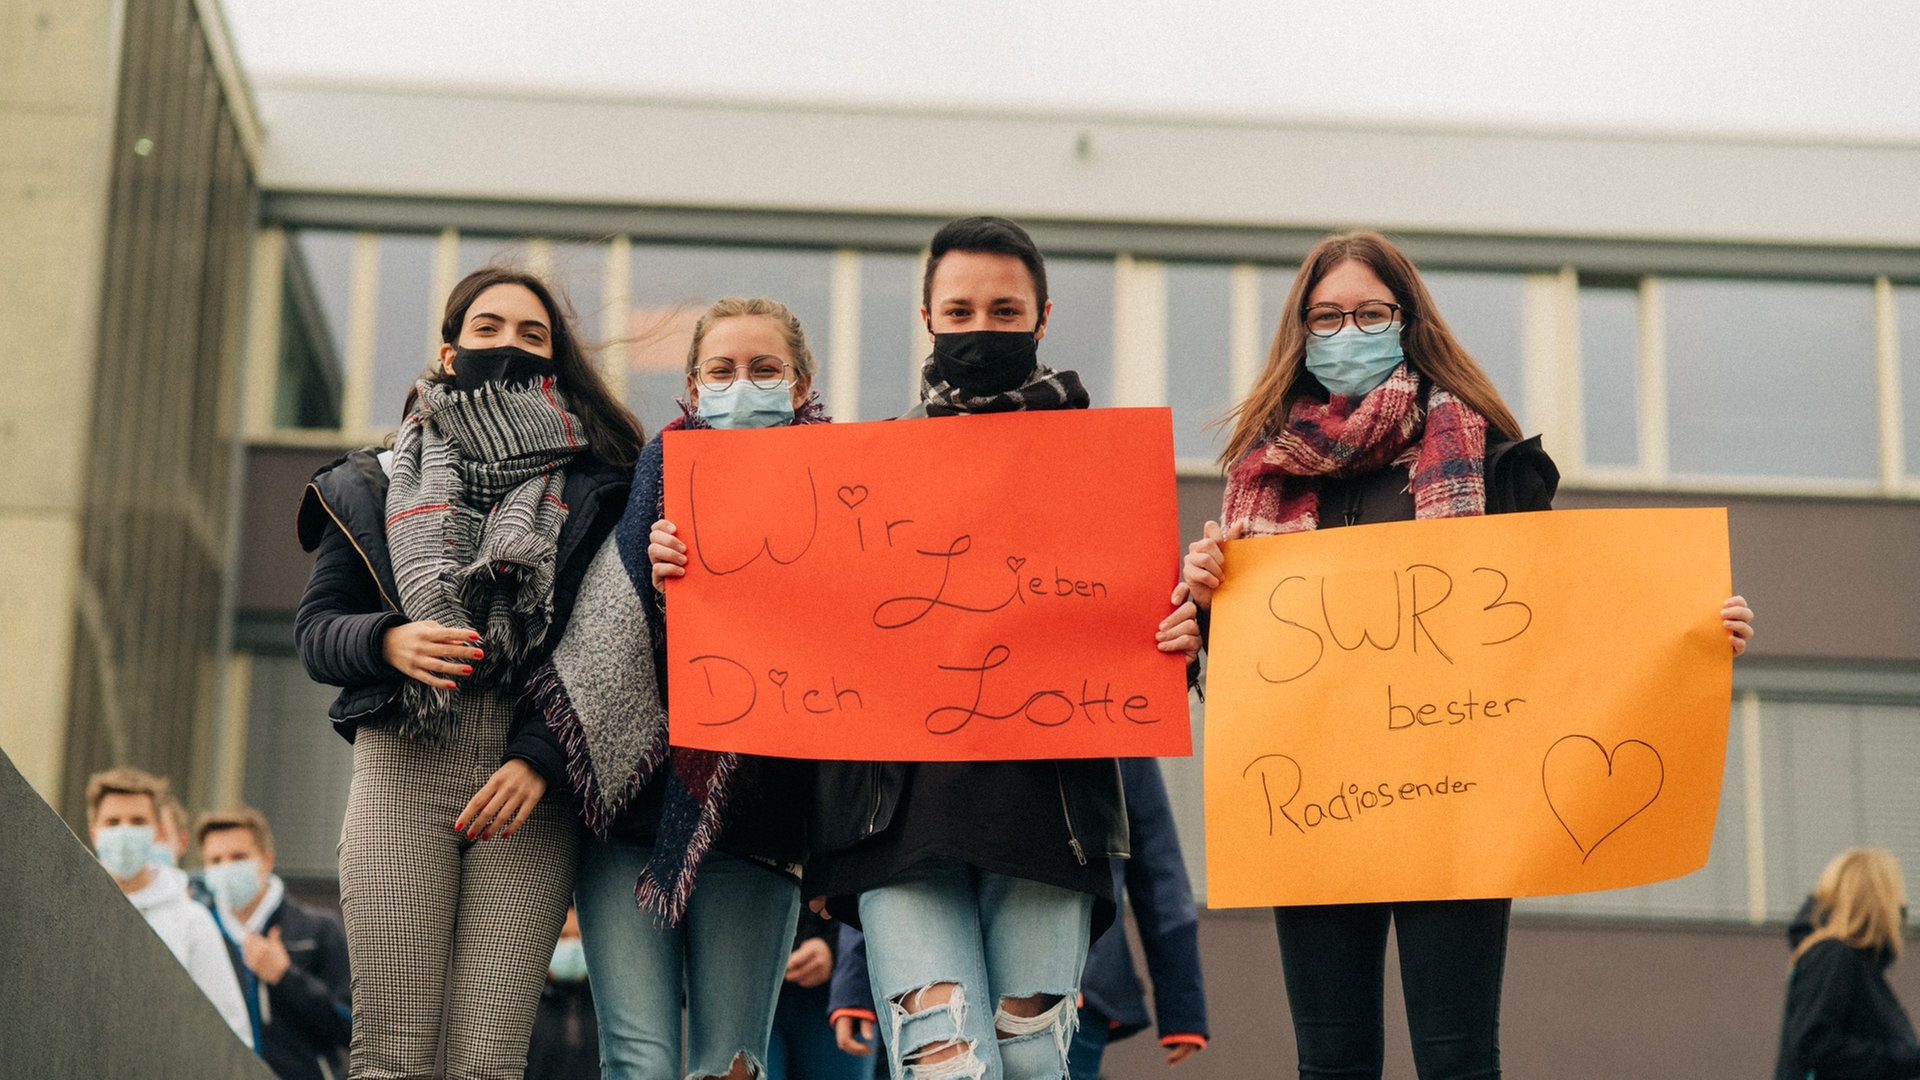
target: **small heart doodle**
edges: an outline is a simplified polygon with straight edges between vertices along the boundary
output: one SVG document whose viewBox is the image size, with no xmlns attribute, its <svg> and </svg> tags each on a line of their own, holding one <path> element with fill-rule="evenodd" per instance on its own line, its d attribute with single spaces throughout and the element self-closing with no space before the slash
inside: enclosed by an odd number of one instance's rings
<svg viewBox="0 0 1920 1080">
<path fill-rule="evenodd" d="M 1017 574 L 1027 560 L 1023 557 L 1013 556 L 1007 556 L 1006 563 L 1012 572 Z"/>
<path fill-rule="evenodd" d="M 788 680 L 790 674 L 786 671 L 775 669 L 769 669 L 768 674 L 768 680 L 777 686 L 783 687 Z"/>
<path fill-rule="evenodd" d="M 1609 751 L 1598 741 L 1586 735 L 1567 735 L 1556 741 L 1548 750 L 1542 762 L 1542 784 L 1550 809 L 1582 854 L 1583 864 L 1600 844 L 1653 804 L 1664 786 L 1664 762 L 1655 747 L 1638 739 L 1623 740 Z"/>
<path fill-rule="evenodd" d="M 862 504 L 869 497 L 869 489 L 863 485 L 848 485 L 837 488 L 836 496 L 850 510 Z"/>
</svg>

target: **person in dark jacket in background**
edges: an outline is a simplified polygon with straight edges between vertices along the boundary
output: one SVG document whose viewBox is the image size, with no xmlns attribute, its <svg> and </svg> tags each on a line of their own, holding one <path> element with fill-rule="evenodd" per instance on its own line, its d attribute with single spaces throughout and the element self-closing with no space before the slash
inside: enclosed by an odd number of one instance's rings
<svg viewBox="0 0 1920 1080">
<path fill-rule="evenodd" d="M 1133 857 L 1111 862 L 1115 893 L 1130 902 L 1148 964 L 1161 1042 L 1169 1067 L 1181 1064 L 1207 1045 L 1209 1036 L 1195 906 L 1163 778 L 1154 758 L 1120 759 Z M 1153 1025 L 1123 924 L 1118 918 L 1090 947 L 1081 981 L 1080 1025 L 1069 1048 L 1070 1080 L 1097 1080 L 1106 1045 Z M 828 1009 L 840 1049 L 851 1055 L 872 1053 L 875 1013 L 865 970 L 864 940 L 853 927 L 843 927 Z"/>
<path fill-rule="evenodd" d="M 570 908 L 549 968 L 529 1046 L 525 1080 L 600 1080 L 598 1034 L 594 1000 L 587 968 L 577 912 Z"/>
<path fill-rule="evenodd" d="M 1905 891 L 1900 864 L 1889 852 L 1871 848 L 1852 848 L 1835 857 L 1824 870 L 1815 889 L 1788 930 L 1793 952 L 1775 1080 L 1903 1080 L 1920 1075 L 1920 1049 L 1909 1018 L 1885 978 L 1885 971 L 1900 955 L 1905 917 Z"/>
<path fill-rule="evenodd" d="M 295 620 L 297 651 L 313 679 L 344 688 L 329 714 L 354 747 L 354 767 L 340 849 L 341 900 L 353 971 L 352 1076 L 409 1076 L 451 1075 L 518 1078 L 549 961 L 568 907 L 578 844 L 578 822 L 561 797 L 568 789 L 564 761 L 546 729 L 515 701 L 564 628 L 587 565 L 620 516 L 643 438 L 638 423 L 609 391 L 574 331 L 570 313 L 536 276 L 487 266 L 456 283 L 444 310 L 439 351 L 410 394 L 392 451 L 358 450 L 314 475 L 297 518 L 300 540 L 317 558 Z"/>
<path fill-rule="evenodd" d="M 1223 540 L 1393 521 L 1438 519 L 1550 508 L 1559 474 L 1535 437 L 1527 440 L 1488 376 L 1450 331 L 1412 260 L 1377 232 L 1327 236 L 1308 254 L 1290 290 L 1264 369 L 1249 394 L 1227 414 L 1232 428 L 1221 460 L 1227 472 L 1221 524 L 1210 521 L 1188 552 L 1182 579 L 1204 615 L 1226 572 Z M 1274 912 L 1302 1076 L 1380 1076 L 1384 1051 L 1384 963 L 1388 930 L 1394 929 L 1417 1075 L 1479 1080 L 1500 1076 L 1498 1021 L 1511 900 L 1477 899 L 1277 907 Z M 1744 651 L 1753 613 L 1738 595 L 1724 601 L 1720 614 L 1735 656 Z"/>
<path fill-rule="evenodd" d="M 347 944 L 340 923 L 330 913 L 291 896 L 274 870 L 275 858 L 272 832 L 264 816 L 248 806 L 201 816 L 193 834 L 200 847 L 206 885 L 222 909 L 221 919 L 235 932 L 242 962 L 253 977 L 254 1013 L 259 1019 L 259 1054 L 282 1080 L 330 1080 L 342 1066 L 351 1035 L 350 978 Z"/>
</svg>

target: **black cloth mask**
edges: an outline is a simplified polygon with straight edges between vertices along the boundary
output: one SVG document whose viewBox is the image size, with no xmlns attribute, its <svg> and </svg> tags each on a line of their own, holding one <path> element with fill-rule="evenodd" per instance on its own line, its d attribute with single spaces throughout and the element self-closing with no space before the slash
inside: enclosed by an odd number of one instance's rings
<svg viewBox="0 0 1920 1080">
<path fill-rule="evenodd" d="M 554 360 L 533 354 L 517 346 L 504 346 L 476 350 L 456 346 L 454 356 L 454 387 L 461 391 L 473 391 L 488 383 L 499 383 L 509 386 L 530 384 L 541 376 L 556 374 L 556 366 Z"/>
<path fill-rule="evenodd" d="M 1020 387 L 1035 370 L 1037 363 L 1037 340 L 1034 331 L 982 331 L 934 334 L 933 360 L 941 379 L 960 391 L 975 395 L 1007 392 Z"/>
</svg>

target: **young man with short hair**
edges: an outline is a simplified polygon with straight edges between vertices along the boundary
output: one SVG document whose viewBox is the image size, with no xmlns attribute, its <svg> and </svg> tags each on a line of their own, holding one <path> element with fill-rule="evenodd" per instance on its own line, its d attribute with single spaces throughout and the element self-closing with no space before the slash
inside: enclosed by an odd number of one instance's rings
<svg viewBox="0 0 1920 1080">
<path fill-rule="evenodd" d="M 248 806 L 202 815 L 193 834 L 200 846 L 206 885 L 226 912 L 231 932 L 237 935 L 244 965 L 254 975 L 260 1000 L 262 1056 L 282 1080 L 319 1080 L 334 1075 L 350 1042 L 350 978 L 346 943 L 340 923 L 329 913 L 292 897 L 275 871 L 275 852 L 271 830 L 264 816 Z"/>
<path fill-rule="evenodd" d="M 167 786 L 166 782 L 138 769 L 121 767 L 92 775 L 87 786 L 88 823 L 94 848 L 104 867 L 244 1044 L 252 1046 L 249 1017 L 223 941 L 211 915 L 188 897 L 185 873 L 174 867 L 154 864 L 153 857 Z"/>
</svg>

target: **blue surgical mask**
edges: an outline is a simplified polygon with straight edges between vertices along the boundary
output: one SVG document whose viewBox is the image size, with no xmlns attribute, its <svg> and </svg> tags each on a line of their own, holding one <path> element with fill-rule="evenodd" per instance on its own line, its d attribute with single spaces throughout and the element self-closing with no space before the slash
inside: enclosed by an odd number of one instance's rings
<svg viewBox="0 0 1920 1080">
<path fill-rule="evenodd" d="M 253 858 L 225 862 L 207 867 L 204 873 L 205 882 L 210 892 L 229 909 L 238 912 L 244 909 L 258 897 L 262 888 L 258 861 Z"/>
<path fill-rule="evenodd" d="M 1361 397 L 1380 385 L 1404 359 L 1400 325 L 1393 325 L 1383 332 L 1372 334 L 1363 333 L 1357 327 L 1349 326 L 1330 337 L 1308 337 L 1305 352 L 1305 366 L 1333 396 Z"/>
<path fill-rule="evenodd" d="M 178 868 L 178 854 L 170 844 L 156 842 L 151 853 L 150 862 L 156 866 L 171 868 Z"/>
<path fill-rule="evenodd" d="M 151 860 L 154 853 L 154 828 L 148 825 L 121 825 L 99 828 L 95 840 L 95 849 L 101 863 L 117 880 L 126 881 L 137 877 Z"/>
<path fill-rule="evenodd" d="M 587 978 L 588 972 L 581 937 L 562 937 L 557 942 L 549 970 L 550 975 L 556 982 L 575 983 Z"/>
<path fill-rule="evenodd" d="M 771 388 L 760 388 L 743 378 L 722 389 L 700 388 L 696 411 L 712 427 L 718 429 L 764 428 L 792 423 L 794 412 L 790 382 Z"/>
</svg>

